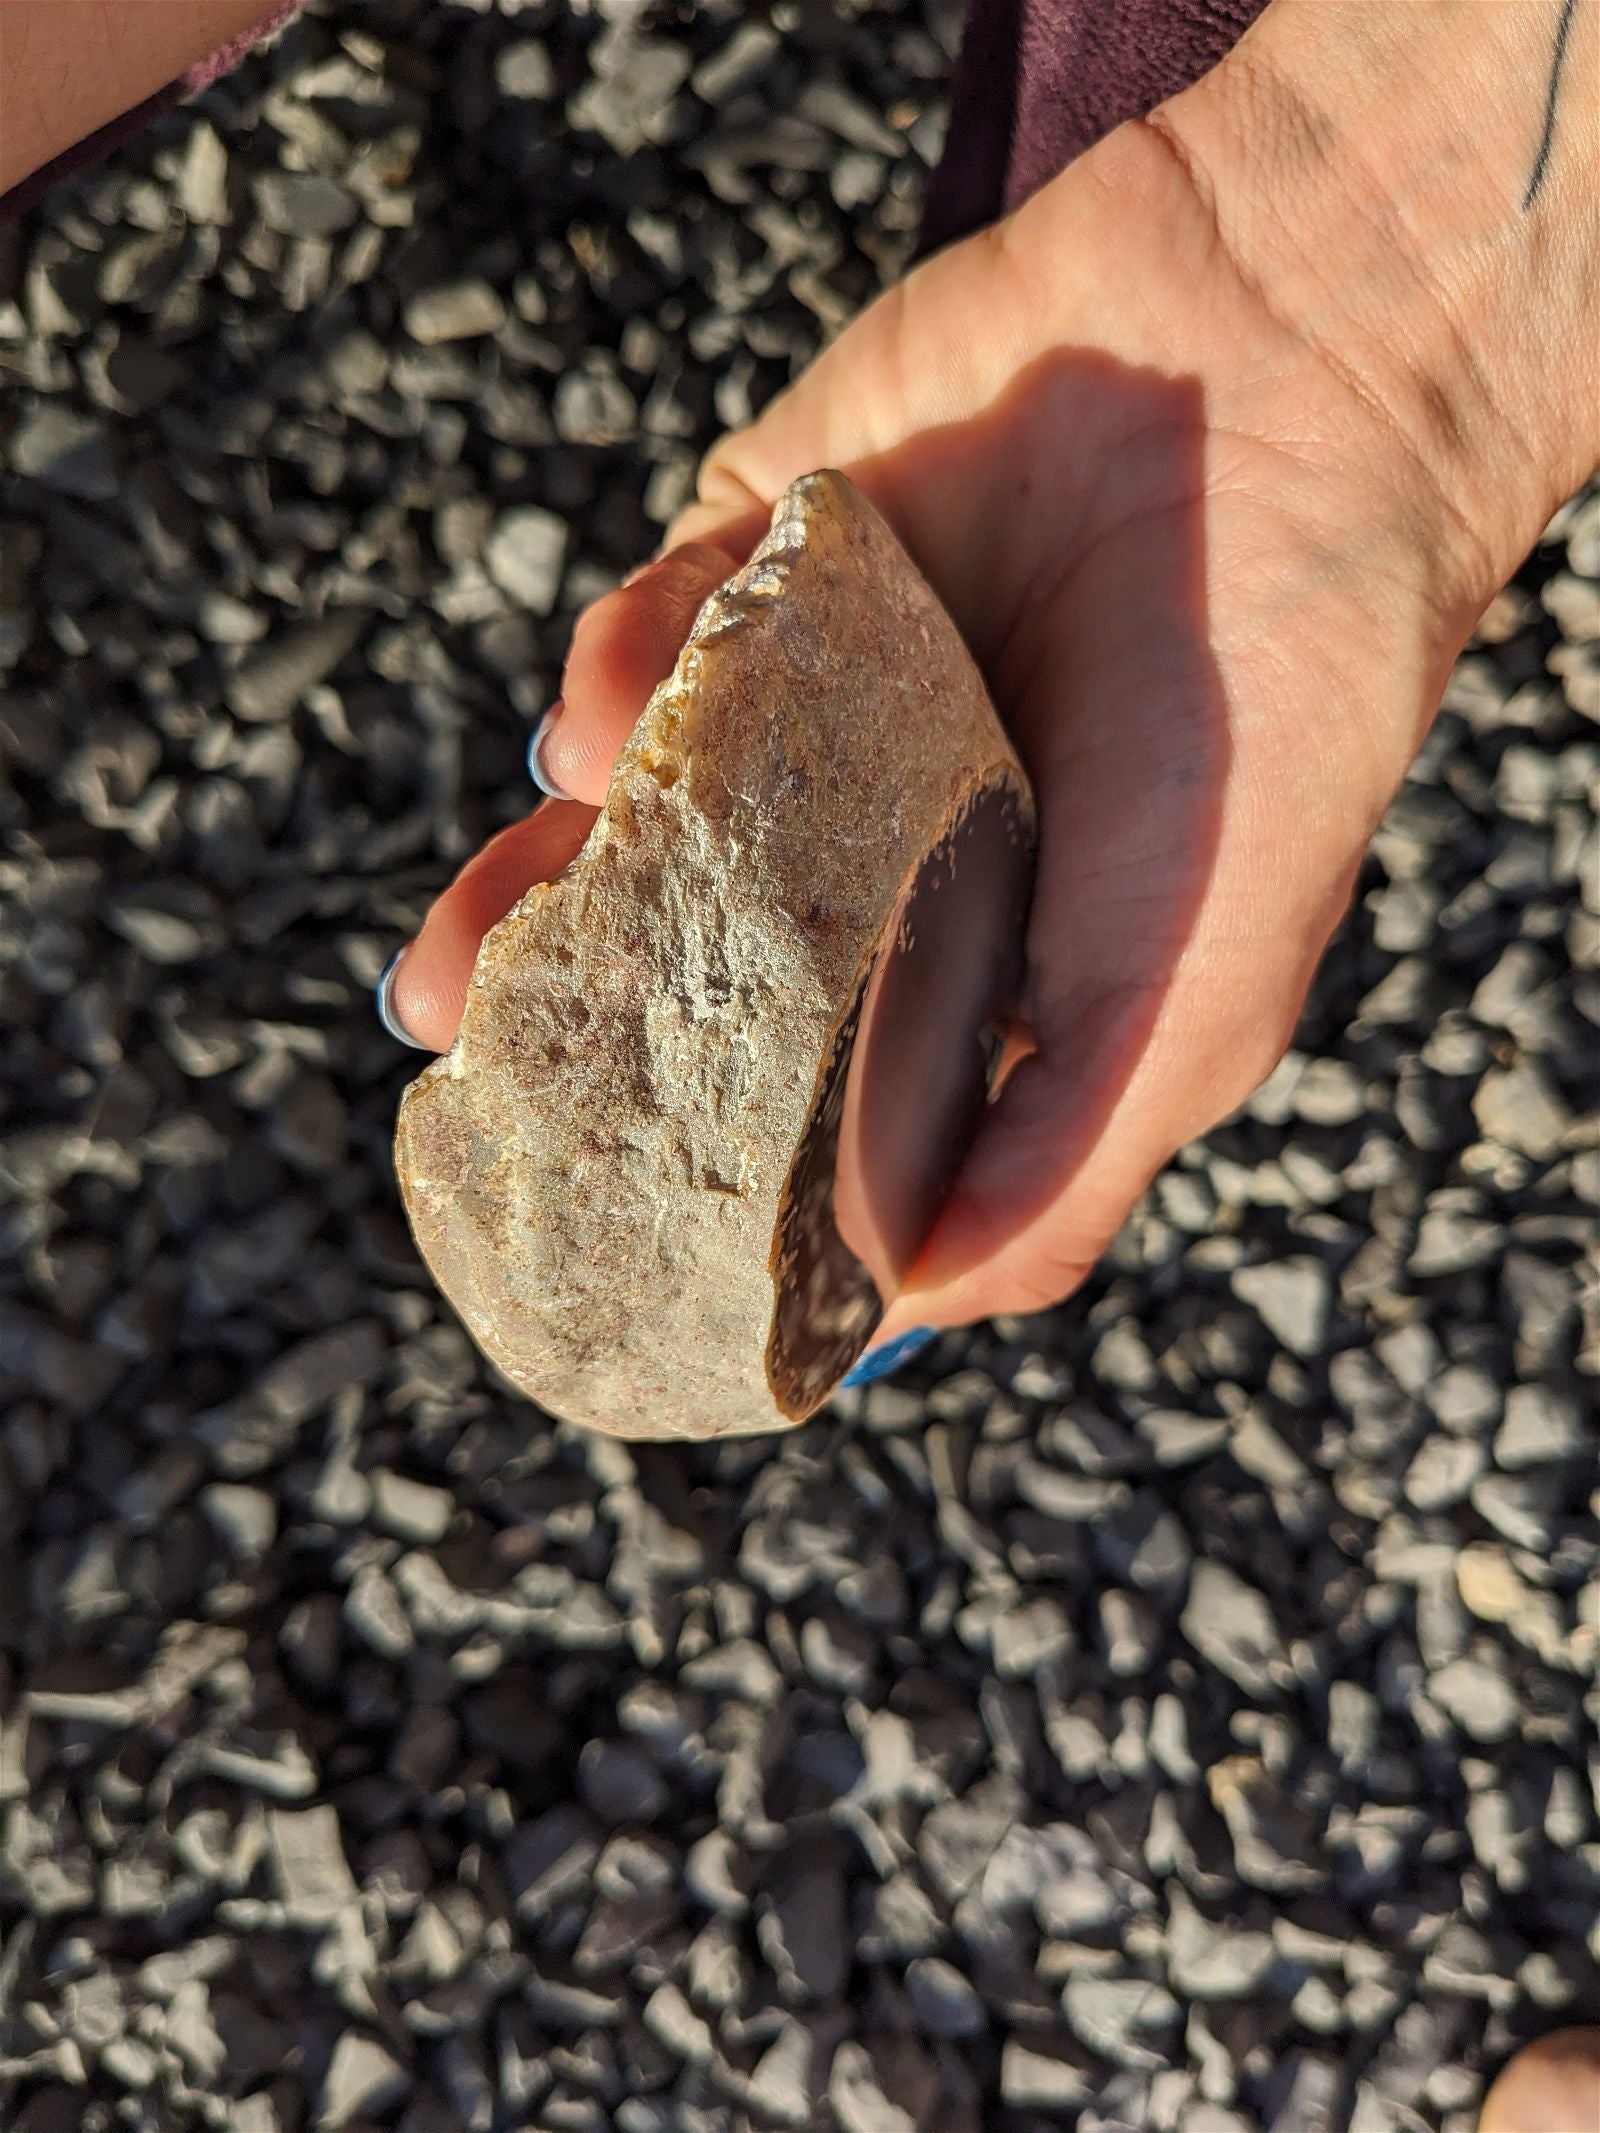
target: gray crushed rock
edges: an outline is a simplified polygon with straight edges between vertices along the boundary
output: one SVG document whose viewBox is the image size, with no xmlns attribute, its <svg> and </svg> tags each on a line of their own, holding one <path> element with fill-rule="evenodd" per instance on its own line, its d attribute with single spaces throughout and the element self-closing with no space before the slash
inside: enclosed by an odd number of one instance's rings
<svg viewBox="0 0 1600 2133">
<path fill-rule="evenodd" d="M 567 526 L 556 513 L 531 505 L 505 512 L 489 535 L 484 548 L 485 565 L 492 580 L 519 605 L 539 615 L 549 615 L 555 607 L 567 544 Z"/>
<path fill-rule="evenodd" d="M 1071 1306 L 971 1330 L 785 1439 L 665 1450 L 588 1441 L 505 1396 L 422 1277 L 400 1219 L 386 1154 L 397 1092 L 412 1070 L 371 1020 L 371 983 L 465 856 L 529 806 L 523 758 L 580 607 L 650 553 L 722 427 L 750 418 L 905 261 L 940 132 L 958 11 L 904 0 L 834 12 L 384 0 L 360 13 L 312 8 L 269 50 L 47 197 L 0 250 L 0 757 L 0 2123 L 30 2133 L 227 2127 L 229 2133 L 1049 2133 L 1469 2133 L 1487 2080 L 1520 2039 L 1590 2013 L 1600 1996 L 1592 1705 L 1600 1659 L 1593 1295 L 1600 944 L 1600 493 L 1565 506 L 1485 617 L 1371 853 L 1286 1060 L 1242 1111 L 1172 1159 Z"/>
</svg>

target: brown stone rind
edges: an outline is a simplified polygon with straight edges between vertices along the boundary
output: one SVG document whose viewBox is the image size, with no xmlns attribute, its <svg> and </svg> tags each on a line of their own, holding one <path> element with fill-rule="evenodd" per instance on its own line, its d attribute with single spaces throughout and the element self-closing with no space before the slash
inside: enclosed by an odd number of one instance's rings
<svg viewBox="0 0 1600 2133">
<path fill-rule="evenodd" d="M 1029 787 L 956 628 L 879 515 L 842 474 L 824 471 L 796 482 L 776 504 L 771 530 L 748 564 L 704 604 L 682 653 L 619 756 L 606 805 L 581 855 L 557 881 L 535 886 L 481 944 L 456 1045 L 406 1090 L 397 1127 L 396 1164 L 417 1245 L 476 1340 L 507 1378 L 551 1413 L 631 1438 L 703 1438 L 780 1428 L 800 1419 L 768 1380 L 781 1249 L 778 1226 L 823 1088 L 909 880 L 980 792 L 1009 789 L 1031 834 Z M 880 1313 L 869 1299 L 854 1310 L 864 1346 Z"/>
</svg>

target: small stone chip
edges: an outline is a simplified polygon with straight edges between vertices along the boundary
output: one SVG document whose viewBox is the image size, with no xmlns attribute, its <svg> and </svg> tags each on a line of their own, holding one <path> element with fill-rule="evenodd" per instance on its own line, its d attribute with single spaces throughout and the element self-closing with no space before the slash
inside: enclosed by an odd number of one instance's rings
<svg viewBox="0 0 1600 2133">
<path fill-rule="evenodd" d="M 274 1800 L 304 1799 L 317 1790 L 317 1768 L 293 1734 L 280 1735 L 278 1752 L 271 1756 L 228 1747 L 221 1743 L 205 1743 L 201 1760 L 202 1766 L 224 1781 L 257 1791 Z"/>
<path fill-rule="evenodd" d="M 1472 1739 L 1490 1744 L 1508 1739 L 1520 1728 L 1520 1706 L 1513 1687 L 1501 1671 L 1479 1659 L 1465 1657 L 1452 1661 L 1428 1678 L 1428 1692 L 1435 1703 Z"/>
<path fill-rule="evenodd" d="M 678 45 L 660 40 L 620 40 L 608 34 L 591 47 L 598 71 L 569 101 L 567 111 L 573 127 L 597 131 L 620 155 L 631 155 L 648 144 L 665 138 L 673 122 L 673 99 L 690 71 L 690 54 Z"/>
<path fill-rule="evenodd" d="M 146 2089 L 154 2080 L 159 2070 L 159 2060 L 149 2046 L 130 2036 L 123 2035 L 114 2039 L 103 2046 L 99 2054 L 99 2062 L 102 2068 L 124 2087 L 137 2090 Z"/>
<path fill-rule="evenodd" d="M 224 225 L 230 220 L 227 186 L 228 152 L 218 134 L 206 120 L 196 117 L 191 125 L 178 175 L 178 202 L 189 221 L 204 225 Z"/>
<path fill-rule="evenodd" d="M 1270 1933 L 1236 1930 L 1205 1918 L 1184 1893 L 1180 1883 L 1174 1882 L 1169 1900 L 1169 1922 L 1167 1938 L 1167 1970 L 1170 1984 L 1189 1999 L 1222 2001 L 1247 1998 L 1255 1991 L 1277 1957 Z"/>
<path fill-rule="evenodd" d="M 257 1559 L 271 1547 L 277 1533 L 277 1505 L 269 1492 L 243 1484 L 213 1483 L 200 1492 L 200 1504 L 207 1521 L 235 1557 L 247 1561 Z"/>
<path fill-rule="evenodd" d="M 553 513 L 535 506 L 514 508 L 502 514 L 485 544 L 484 561 L 490 577 L 510 598 L 537 615 L 553 613 L 560 586 L 568 539 L 566 524 Z"/>
<path fill-rule="evenodd" d="M 344 1853 L 337 1811 L 326 1804 L 299 1811 L 274 1810 L 268 1814 L 268 1845 L 281 1900 L 291 1921 L 308 1926 L 325 1925 L 359 1900 L 357 1887 Z"/>
<path fill-rule="evenodd" d="M 97 421 L 55 401 L 46 401 L 25 412 L 11 434 L 8 449 L 12 468 L 19 475 L 35 479 L 44 487 L 90 502 L 107 501 L 117 493 L 117 478 L 103 426 Z"/>
<path fill-rule="evenodd" d="M 229 2133 L 289 2133 L 269 2091 L 258 2090 L 230 2104 Z"/>
<path fill-rule="evenodd" d="M 678 2058 L 697 2064 L 705 2063 L 714 2056 L 715 2042 L 710 2027 L 693 2009 L 679 1987 L 668 1980 L 656 1988 L 643 2008 L 642 2021 L 649 2034 Z"/>
<path fill-rule="evenodd" d="M 769 69 L 782 47 L 782 37 L 771 24 L 760 21 L 740 22 L 723 43 L 695 68 L 689 80 L 694 93 L 707 103 L 717 104 L 752 86 Z"/>
<path fill-rule="evenodd" d="M 988 2023 L 983 2002 L 970 1980 L 950 1963 L 938 1957 L 924 1956 L 911 1961 L 906 1972 L 906 1990 L 923 2028 L 934 2036 L 968 2037 L 980 2034 Z"/>
<path fill-rule="evenodd" d="M 1489 1070 L 1479 1083 L 1472 1099 L 1473 1114 L 1484 1136 L 1535 1160 L 1547 1161 L 1559 1152 L 1570 1122 L 1570 1110 L 1546 1075 L 1533 1063 L 1525 1061 L 1510 1068 Z"/>
<path fill-rule="evenodd" d="M 1405 1475 L 1404 1488 L 1408 1500 L 1422 1511 L 1439 1511 L 1464 1500 L 1487 1463 L 1483 1446 L 1473 1439 L 1431 1435 L 1423 1442 Z"/>
<path fill-rule="evenodd" d="M 1006 2040 L 1001 2055 L 1000 2086 L 1003 2101 L 1014 2109 L 1054 2113 L 1076 2112 L 1077 2108 L 1088 2101 L 1093 2091 L 1087 2071 L 1069 2059 L 1041 2050 L 1013 2035 Z"/>
<path fill-rule="evenodd" d="M 402 1658 L 414 1647 L 414 1633 L 393 1583 L 380 1567 L 368 1563 L 357 1573 L 345 1598 L 344 1614 L 351 1627 L 381 1657 L 392 1661 Z"/>
<path fill-rule="evenodd" d="M 237 668 L 228 680 L 225 691 L 227 702 L 236 717 L 252 723 L 267 723 L 287 717 L 314 686 L 324 680 L 356 644 L 371 618 L 359 609 L 329 615 L 281 633 Z"/>
<path fill-rule="evenodd" d="M 1202 1560 L 1195 1566 L 1187 1603 L 1179 1622 L 1184 1635 L 1204 1658 L 1252 1696 L 1271 1696 L 1282 1684 L 1288 1660 L 1272 1610 L 1262 1594 L 1220 1563 Z"/>
<path fill-rule="evenodd" d="M 1121 2065 L 1155 2067 L 1162 2058 L 1144 2039 L 1159 2038 L 1177 2022 L 1181 2009 L 1171 1993 L 1158 1983 L 1140 1978 L 1101 1977 L 1084 1971 L 1070 1976 L 1062 1993 L 1063 2010 L 1075 2035 L 1092 2051 Z"/>
<path fill-rule="evenodd" d="M 213 2020 L 208 1985 L 198 1980 L 189 1980 L 178 1987 L 168 2005 L 164 2027 L 165 2041 L 180 2055 L 191 2078 L 202 2083 L 214 2082 L 227 2059 L 227 2050 Z"/>
<path fill-rule="evenodd" d="M 495 62 L 496 85 L 502 94 L 521 100 L 545 101 L 554 95 L 556 86 L 555 71 L 547 49 L 539 40 L 530 38 L 517 41 L 502 48 Z"/>
<path fill-rule="evenodd" d="M 490 284 L 480 279 L 463 279 L 420 291 L 409 299 L 404 308 L 404 325 L 412 338 L 426 347 L 493 334 L 504 324 L 507 316 L 504 300 Z"/>
<path fill-rule="evenodd" d="M 841 2044 L 835 2053 L 828 2083 L 828 2101 L 841 2133 L 919 2133 L 911 2114 L 885 2095 L 868 2049 L 854 2041 Z"/>
<path fill-rule="evenodd" d="M 748 2090 L 750 2106 L 763 2121 L 770 2119 L 780 2126 L 803 2126 L 811 2117 L 815 2047 L 811 2029 L 799 2019 L 787 2018 L 775 2041 L 766 2049 L 751 2071 Z"/>
<path fill-rule="evenodd" d="M 356 222 L 360 209 L 356 195 L 335 180 L 321 174 L 274 171 L 259 175 L 253 183 L 258 213 L 269 228 L 284 235 L 303 238 L 332 236 Z"/>
<path fill-rule="evenodd" d="M 1332 1283 L 1327 1267 L 1319 1260 L 1301 1257 L 1236 1269 L 1231 1280 L 1235 1294 L 1255 1310 L 1270 1333 L 1295 1355 L 1310 1356 L 1319 1352 L 1325 1340 L 1332 1300 Z"/>
<path fill-rule="evenodd" d="M 317 2123 L 318 2133 L 334 2133 L 355 2118 L 379 2115 L 410 2094 L 411 2078 L 380 2041 L 348 2029 L 337 2038 L 324 2080 Z"/>
<path fill-rule="evenodd" d="M 1551 1386 L 1540 1384 L 1514 1385 L 1506 1395 L 1505 1418 L 1493 1441 L 1495 1466 L 1508 1471 L 1558 1463 L 1600 1449 L 1600 1434 L 1586 1430 L 1576 1401 Z"/>
<path fill-rule="evenodd" d="M 450 1491 L 425 1484 L 385 1468 L 374 1468 L 366 1475 L 371 1486 L 373 1519 L 376 1526 L 398 1538 L 429 1545 L 442 1540 L 454 1516 L 455 1500 Z"/>
<path fill-rule="evenodd" d="M 1511 1563 L 1504 1549 L 1496 1544 L 1476 1543 L 1462 1550 L 1456 1561 L 1456 1579 L 1463 1603 L 1479 1619 L 1493 1623 L 1510 1622 L 1527 1604 L 1530 1591 Z"/>
<path fill-rule="evenodd" d="M 1362 1083 L 1354 1067 L 1346 1061 L 1335 1058 L 1314 1058 L 1308 1061 L 1295 1087 L 1293 1101 L 1297 1115 L 1310 1124 L 1328 1126 L 1349 1124 L 1361 1116 L 1366 1106 Z"/>
<path fill-rule="evenodd" d="M 1473 1509 L 1511 1545 L 1536 1553 L 1548 1551 L 1554 1540 L 1554 1499 L 1544 1476 L 1525 1473 L 1512 1475 L 1486 1474 L 1473 1486 L 1470 1499 Z"/>
</svg>

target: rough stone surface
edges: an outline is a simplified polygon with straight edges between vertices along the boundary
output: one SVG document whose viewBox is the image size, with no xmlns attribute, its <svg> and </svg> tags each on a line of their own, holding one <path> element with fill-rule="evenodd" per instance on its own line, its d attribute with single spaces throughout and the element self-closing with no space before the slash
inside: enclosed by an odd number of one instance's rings
<svg viewBox="0 0 1600 2133">
<path fill-rule="evenodd" d="M 552 1412 L 630 1437 L 702 1437 L 773 1429 L 808 1413 L 861 1352 L 881 1311 L 871 1284 L 833 1300 L 815 1326 L 833 1365 L 801 1393 L 781 1382 L 775 1327 L 791 1245 L 780 1225 L 830 1066 L 847 1040 L 863 977 L 888 940 L 906 883 L 978 796 L 1006 790 L 1028 811 L 1027 784 L 956 630 L 879 515 L 844 477 L 821 472 L 791 486 L 750 562 L 704 605 L 677 663 L 620 754 L 607 803 L 581 854 L 558 880 L 537 886 L 483 942 L 456 1045 L 406 1092 L 396 1137 L 397 1166 L 418 1245 L 477 1340 L 506 1376 Z"/>
</svg>

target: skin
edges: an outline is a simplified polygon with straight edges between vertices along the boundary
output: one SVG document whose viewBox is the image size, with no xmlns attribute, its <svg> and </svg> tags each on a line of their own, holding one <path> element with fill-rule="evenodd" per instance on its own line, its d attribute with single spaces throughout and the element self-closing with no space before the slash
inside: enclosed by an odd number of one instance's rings
<svg viewBox="0 0 1600 2133">
<path fill-rule="evenodd" d="M 1492 2087 L 1480 2117 L 1479 2133 L 1591 2133 L 1600 2126 L 1600 2027 L 1567 2030 L 1542 2039 L 1519 2053 Z"/>
<path fill-rule="evenodd" d="M 787 480 L 820 464 L 846 468 L 884 510 L 961 625 L 1037 783 L 1043 828 L 1024 1011 L 1033 1050 L 1012 1073 L 882 1333 L 1049 1306 L 1071 1292 L 1170 1153 L 1243 1101 L 1281 1056 L 1371 835 L 1430 723 L 1450 668 L 1486 601 L 1600 454 L 1591 378 L 1597 158 L 1593 101 L 1572 96 L 1557 125 L 1537 201 L 1523 207 L 1543 114 L 1556 12 L 1534 0 L 1419 0 L 1402 11 L 1354 0 L 1277 0 L 1227 61 L 1188 93 L 1109 137 L 1004 222 L 930 260 L 875 304 L 753 426 L 718 445 L 660 560 L 580 619 L 543 764 L 573 802 L 552 802 L 488 846 L 438 902 L 397 973 L 392 1001 L 404 1025 L 431 1048 L 450 1044 L 478 939 L 529 881 L 554 871 L 581 846 L 619 745 L 674 656 L 701 597 L 747 552 Z M 1564 59 L 1569 83 L 1600 67 L 1600 5 L 1578 5 Z"/>
<path fill-rule="evenodd" d="M 0 194 L 183 74 L 190 67 L 266 18 L 272 0 L 0 0 Z"/>
<path fill-rule="evenodd" d="M 545 765 L 574 801 L 549 804 L 478 853 L 436 905 L 396 976 L 394 1009 L 423 1043 L 450 1044 L 479 940 L 531 882 L 558 873 L 583 845 L 619 747 L 709 589 L 747 554 L 787 481 L 824 463 L 846 467 L 885 510 L 965 630 L 1037 780 L 1045 828 L 1026 1014 L 1002 1097 L 883 1334 L 1051 1303 L 1069 1292 L 1171 1151 L 1239 1103 L 1279 1057 L 1371 832 L 1412 756 L 1471 623 L 1560 500 L 1600 461 L 1592 364 L 1600 254 L 1600 121 L 1583 85 L 1600 69 L 1596 0 L 1276 0 L 1235 53 L 1194 89 L 1085 155 L 1014 217 L 930 262 L 873 307 L 754 426 L 719 445 L 660 559 L 581 618 Z M 265 0 L 0 0 L 0 192 L 264 18 Z M 1486 2099 L 1479 2133 L 1569 2133 L 1600 2124 L 1600 2029 L 1545 2038 L 1516 2057 Z"/>
</svg>

